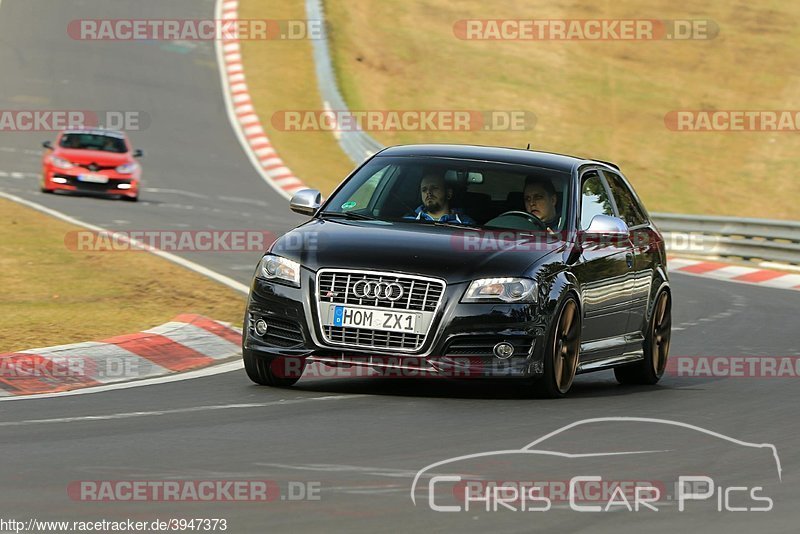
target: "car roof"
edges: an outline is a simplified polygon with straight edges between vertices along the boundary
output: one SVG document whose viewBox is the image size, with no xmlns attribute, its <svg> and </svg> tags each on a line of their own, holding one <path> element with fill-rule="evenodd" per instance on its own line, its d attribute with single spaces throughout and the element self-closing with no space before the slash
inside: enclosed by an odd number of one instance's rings
<svg viewBox="0 0 800 534">
<path fill-rule="evenodd" d="M 87 134 L 100 135 L 117 138 L 124 139 L 127 137 L 122 131 L 97 128 L 89 129 L 79 129 L 67 129 L 62 132 L 64 134 Z"/>
<path fill-rule="evenodd" d="M 546 152 L 524 149 L 470 145 L 446 144 L 414 144 L 388 147 L 377 154 L 379 156 L 394 156 L 405 157 L 414 156 L 482 160 L 534 166 L 569 172 L 579 166 L 587 164 L 599 164 L 619 169 L 616 165 L 604 161 Z"/>
</svg>

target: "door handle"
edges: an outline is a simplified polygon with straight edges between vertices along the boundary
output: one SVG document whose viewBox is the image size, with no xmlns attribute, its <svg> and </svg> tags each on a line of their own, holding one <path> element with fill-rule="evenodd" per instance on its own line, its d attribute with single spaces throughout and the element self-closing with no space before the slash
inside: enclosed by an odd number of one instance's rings
<svg viewBox="0 0 800 534">
<path fill-rule="evenodd" d="M 634 257 L 632 253 L 626 253 L 626 257 L 625 255 L 627 266 L 628 268 L 632 268 L 634 263 Z"/>
</svg>

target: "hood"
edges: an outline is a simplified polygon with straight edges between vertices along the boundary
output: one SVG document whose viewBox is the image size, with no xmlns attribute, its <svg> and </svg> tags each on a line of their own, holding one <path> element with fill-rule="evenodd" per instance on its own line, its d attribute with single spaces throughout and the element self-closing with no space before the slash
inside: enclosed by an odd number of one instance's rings
<svg viewBox="0 0 800 534">
<path fill-rule="evenodd" d="M 516 236 L 512 231 L 478 232 L 411 222 L 359 221 L 314 219 L 308 223 L 289 232 L 276 241 L 272 248 L 273 253 L 298 261 L 305 267 L 315 271 L 321 268 L 344 268 L 380 270 L 437 277 L 453 283 L 471 280 L 476 278 L 525 275 L 535 265 L 557 257 L 559 261 L 567 243 L 557 238 L 546 239 Z"/>
<path fill-rule="evenodd" d="M 87 164 L 96 163 L 103 166 L 116 166 L 133 161 L 128 153 L 116 153 L 104 151 L 79 149 L 58 148 L 54 153 L 55 156 L 62 158 L 74 163 L 81 164 Z"/>
</svg>

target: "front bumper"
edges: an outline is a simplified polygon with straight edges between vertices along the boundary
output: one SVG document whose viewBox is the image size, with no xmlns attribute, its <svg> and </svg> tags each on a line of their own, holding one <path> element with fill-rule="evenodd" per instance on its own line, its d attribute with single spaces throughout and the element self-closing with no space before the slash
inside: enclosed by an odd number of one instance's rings
<svg viewBox="0 0 800 534">
<path fill-rule="evenodd" d="M 43 170 L 42 184 L 44 188 L 52 191 L 57 190 L 103 195 L 118 195 L 130 197 L 136 197 L 139 193 L 139 176 L 131 174 L 120 174 L 113 171 L 101 171 L 93 174 L 100 174 L 106 177 L 108 181 L 104 183 L 87 182 L 79 180 L 79 175 L 91 173 L 84 168 L 62 169 L 46 166 Z"/>
<path fill-rule="evenodd" d="M 411 371 L 416 375 L 425 374 L 458 378 L 479 377 L 535 377 L 543 372 L 542 355 L 549 319 L 541 314 L 536 304 L 460 304 L 468 283 L 451 284 L 447 286 L 425 341 L 417 352 L 397 354 L 389 350 L 334 346 L 324 341 L 317 318 L 314 273 L 303 269 L 300 289 L 256 278 L 252 282 L 244 323 L 243 350 L 257 357 L 273 359 L 282 357 L 296 365 L 298 360 L 316 362 L 335 367 L 365 366 L 385 371 L 395 369 Z M 493 348 L 499 342 L 511 343 L 515 349 L 510 357 L 502 359 L 494 355 Z M 254 322 L 262 318 L 269 326 L 263 337 L 255 333 Z"/>
</svg>

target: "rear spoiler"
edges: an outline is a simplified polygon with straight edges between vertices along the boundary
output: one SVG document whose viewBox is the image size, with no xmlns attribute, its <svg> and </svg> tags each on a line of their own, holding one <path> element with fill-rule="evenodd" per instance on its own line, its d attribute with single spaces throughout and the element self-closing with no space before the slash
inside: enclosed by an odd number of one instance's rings
<svg viewBox="0 0 800 534">
<path fill-rule="evenodd" d="M 607 165 L 617 170 L 620 170 L 620 167 L 616 164 L 611 162 L 600 160 L 594 159 L 596 160 L 591 160 L 593 161 Z"/>
</svg>

